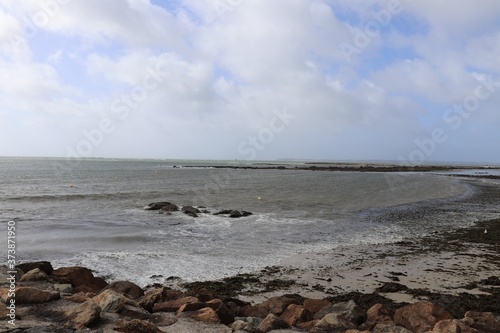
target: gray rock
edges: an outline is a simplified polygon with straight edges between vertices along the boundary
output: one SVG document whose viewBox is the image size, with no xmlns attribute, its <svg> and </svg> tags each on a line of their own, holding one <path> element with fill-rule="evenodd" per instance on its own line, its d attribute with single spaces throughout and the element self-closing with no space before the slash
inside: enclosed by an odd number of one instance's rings
<svg viewBox="0 0 500 333">
<path fill-rule="evenodd" d="M 73 292 L 73 289 L 71 284 L 54 284 L 53 286 L 56 291 L 60 293 L 67 294 L 69 294 Z"/>
</svg>

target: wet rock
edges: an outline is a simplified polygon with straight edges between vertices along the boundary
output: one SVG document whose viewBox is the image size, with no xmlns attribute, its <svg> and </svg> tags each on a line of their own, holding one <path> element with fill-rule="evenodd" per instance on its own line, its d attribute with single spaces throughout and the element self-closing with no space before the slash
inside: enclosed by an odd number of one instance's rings
<svg viewBox="0 0 500 333">
<path fill-rule="evenodd" d="M 228 209 L 223 209 L 225 210 L 221 210 L 217 212 L 213 213 L 213 215 L 224 215 L 229 214 L 234 210 Z"/>
<path fill-rule="evenodd" d="M 88 293 L 80 292 L 67 297 L 65 297 L 65 299 L 73 302 L 82 303 L 87 301 L 90 299 L 91 299 L 96 296 L 94 293 Z"/>
<path fill-rule="evenodd" d="M 144 295 L 144 291 L 142 288 L 135 284 L 131 282 L 127 281 L 117 281 L 110 284 L 106 287 L 105 286 L 105 290 L 110 289 L 111 289 L 131 299 L 138 299 Z"/>
<path fill-rule="evenodd" d="M 236 210 L 234 210 L 230 212 L 228 216 L 231 218 L 238 218 L 243 216 L 242 213 Z"/>
<path fill-rule="evenodd" d="M 289 305 L 294 303 L 294 299 L 284 296 L 280 296 L 276 297 L 273 297 L 266 301 L 262 303 L 255 305 L 248 305 L 241 308 L 238 315 L 245 317 L 252 317 L 265 318 L 269 313 L 274 314 L 278 316 L 282 314 Z"/>
<path fill-rule="evenodd" d="M 103 291 L 92 299 L 101 309 L 102 312 L 118 313 L 128 301 L 125 296 L 113 290 L 109 289 Z"/>
<path fill-rule="evenodd" d="M 397 326 L 395 323 L 391 323 L 387 322 L 389 323 L 380 323 L 375 325 L 372 330 L 373 333 L 413 333 L 413 332 L 401 326 Z"/>
<path fill-rule="evenodd" d="M 386 307 L 379 303 L 374 305 L 367 311 L 367 322 L 370 323 L 393 322 L 394 316 L 394 310 L 391 309 Z"/>
<path fill-rule="evenodd" d="M 318 312 L 314 315 L 314 319 L 322 319 L 325 315 L 330 314 L 335 314 L 350 322 L 355 324 L 360 325 L 366 321 L 366 312 L 361 309 L 354 301 L 350 300 L 351 301 L 345 302 L 337 303 L 330 306 L 324 308 Z"/>
<path fill-rule="evenodd" d="M 219 318 L 221 323 L 228 325 L 234 321 L 235 317 L 235 311 L 231 309 L 230 309 L 219 299 L 214 299 L 207 302 L 206 301 L 206 305 L 214 310 Z"/>
<path fill-rule="evenodd" d="M 125 333 L 135 333 L 139 332 L 144 333 L 164 333 L 157 326 L 149 322 L 142 320 L 135 319 L 128 321 L 122 320 L 118 321 L 113 330 Z"/>
<path fill-rule="evenodd" d="M 465 313 L 465 319 L 471 320 L 470 326 L 475 329 L 483 333 L 496 333 L 500 332 L 500 318 L 495 316 L 490 312 L 481 312 L 469 311 Z"/>
<path fill-rule="evenodd" d="M 415 333 L 422 333 L 431 330 L 437 322 L 447 319 L 453 319 L 451 315 L 439 306 L 427 301 L 424 301 L 404 306 L 396 310 L 394 318 L 396 324 L 404 327 Z"/>
<path fill-rule="evenodd" d="M 9 287 L 11 283 L 10 279 L 14 274 L 15 281 L 18 282 L 24 273 L 23 271 L 17 268 L 15 269 L 16 273 L 15 274 L 9 273 L 12 271 L 5 266 L 0 266 L 0 287 L 5 286 L 5 287 Z"/>
<path fill-rule="evenodd" d="M 72 288 L 71 284 L 54 284 L 53 286 L 54 290 L 60 293 L 67 294 L 69 294 L 73 292 L 73 288 Z"/>
<path fill-rule="evenodd" d="M 297 323 L 296 326 L 296 327 L 306 331 L 308 331 L 310 330 L 318 324 L 320 320 L 314 319 L 316 320 L 313 320 L 301 323 Z"/>
<path fill-rule="evenodd" d="M 356 328 L 355 325 L 346 319 L 339 313 L 328 313 L 314 326 L 327 331 L 334 330 L 345 330 L 352 329 Z"/>
<path fill-rule="evenodd" d="M 173 205 L 169 202 L 154 202 L 156 203 L 151 203 L 144 208 L 146 210 L 159 210 L 166 206 Z"/>
<path fill-rule="evenodd" d="M 179 299 L 154 304 L 153 308 L 153 312 L 176 312 L 180 309 L 179 308 L 186 304 L 190 303 L 194 303 L 199 302 L 197 298 L 191 296 L 187 296 Z"/>
<path fill-rule="evenodd" d="M 89 300 L 83 303 L 66 310 L 64 313 L 66 317 L 67 321 L 65 325 L 64 324 L 65 328 L 82 329 L 86 327 L 90 327 L 98 323 L 100 319 L 101 308 L 91 300 Z"/>
<path fill-rule="evenodd" d="M 173 204 L 169 204 L 160 208 L 160 212 L 167 213 L 178 211 L 179 211 L 179 207 L 177 205 Z"/>
<path fill-rule="evenodd" d="M 45 303 L 51 301 L 60 299 L 60 294 L 56 292 L 52 292 L 41 290 L 36 288 L 28 287 L 21 287 L 15 287 L 15 300 L 16 304 L 34 304 Z M 5 303 L 9 302 L 12 297 L 9 297 L 10 288 L 2 288 L 0 291 L 0 297 Z"/>
<path fill-rule="evenodd" d="M 296 324 L 309 321 L 313 319 L 313 314 L 306 310 L 304 306 L 294 304 L 290 304 L 280 316 L 280 318 L 284 320 L 289 326 L 296 326 Z"/>
<path fill-rule="evenodd" d="M 187 215 L 194 217 L 198 217 L 197 213 L 198 214 L 202 212 L 196 208 L 192 206 L 183 206 L 181 211 Z"/>
<path fill-rule="evenodd" d="M 119 312 L 121 316 L 122 315 L 125 316 L 131 319 L 148 320 L 153 318 L 152 314 L 141 307 L 137 305 L 124 304 Z"/>
<path fill-rule="evenodd" d="M 209 307 L 206 307 L 196 311 L 188 312 L 183 313 L 183 317 L 184 316 L 200 321 L 208 323 L 213 323 L 215 324 L 220 323 L 220 320 L 216 313 L 213 309 Z"/>
<path fill-rule="evenodd" d="M 138 304 L 146 310 L 150 312 L 154 311 L 153 310 L 153 307 L 155 303 L 160 303 L 166 300 L 166 288 L 162 287 L 163 288 L 157 288 L 149 290 L 145 293 L 145 295 L 138 300 Z"/>
<path fill-rule="evenodd" d="M 468 326 L 461 321 L 456 319 L 448 319 L 440 321 L 434 326 L 434 327 L 432 331 L 434 333 L 477 333 L 478 331 Z"/>
<path fill-rule="evenodd" d="M 271 313 L 262 321 L 258 327 L 258 331 L 265 333 L 270 331 L 284 328 L 288 328 L 289 326 L 284 320 L 277 316 Z"/>
<path fill-rule="evenodd" d="M 85 292 L 98 292 L 104 288 L 108 285 L 104 279 L 96 277 L 94 277 L 93 273 L 88 268 L 81 267 L 75 266 L 77 267 L 65 267 L 57 269 L 52 272 L 52 276 L 56 279 L 61 283 L 71 283 L 75 293 L 82 291 Z"/>
<path fill-rule="evenodd" d="M 313 314 L 315 314 L 321 310 L 328 306 L 331 306 L 332 304 L 330 301 L 322 299 L 306 299 L 303 304 L 304 308 Z"/>
<path fill-rule="evenodd" d="M 15 267 L 20 269 L 24 272 L 28 272 L 32 270 L 37 268 L 39 269 L 48 275 L 51 275 L 54 269 L 53 268 L 50 262 L 46 261 L 40 261 L 36 262 L 32 262 L 20 264 Z"/>
<path fill-rule="evenodd" d="M 47 281 L 50 277 L 44 272 L 38 268 L 34 268 L 36 269 L 31 270 L 24 274 L 22 276 L 20 280 L 21 282 L 32 281 Z"/>
</svg>

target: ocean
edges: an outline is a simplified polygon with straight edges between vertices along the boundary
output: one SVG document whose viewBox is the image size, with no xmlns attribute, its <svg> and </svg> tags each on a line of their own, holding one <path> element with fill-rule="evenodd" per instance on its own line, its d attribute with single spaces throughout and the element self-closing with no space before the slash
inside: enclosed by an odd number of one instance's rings
<svg viewBox="0 0 500 333">
<path fill-rule="evenodd" d="M 47 158 L 4 158 L 0 159 L 0 220 L 7 236 L 7 221 L 16 221 L 17 261 L 48 260 L 56 267 L 79 265 L 91 268 L 99 275 L 112 280 L 130 280 L 143 286 L 154 283 L 162 283 L 172 275 L 186 281 L 209 280 L 252 271 L 279 264 L 280 260 L 305 252 L 319 252 L 347 245 L 389 243 L 469 225 L 474 221 L 498 214 L 498 203 L 491 203 L 488 207 L 470 201 L 476 190 L 470 182 L 444 175 L 415 173 L 397 174 L 292 170 L 300 162 L 288 162 L 281 164 L 291 170 L 213 168 L 222 165 L 239 165 L 239 161 L 212 161 L 89 159 L 79 161 Z M 248 210 L 254 215 L 233 219 L 222 215 L 202 214 L 195 219 L 177 211 L 171 215 L 143 210 L 147 204 L 160 201 L 168 201 L 177 205 L 203 206 L 212 213 L 222 209 Z M 266 162 L 244 163 L 255 167 L 267 166 Z M 6 237 L 1 237 L 0 246 L 6 249 Z"/>
</svg>

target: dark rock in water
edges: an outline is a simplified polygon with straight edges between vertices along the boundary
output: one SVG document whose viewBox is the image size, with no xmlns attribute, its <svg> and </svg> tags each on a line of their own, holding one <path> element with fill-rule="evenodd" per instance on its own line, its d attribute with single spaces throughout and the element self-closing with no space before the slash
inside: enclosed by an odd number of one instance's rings
<svg viewBox="0 0 500 333">
<path fill-rule="evenodd" d="M 56 280 L 61 283 L 71 283 L 75 293 L 82 291 L 85 292 L 98 292 L 104 288 L 108 285 L 104 279 L 98 277 L 94 277 L 92 273 L 89 269 L 82 267 L 65 267 L 54 270 L 51 276 Z"/>
<path fill-rule="evenodd" d="M 236 210 L 234 210 L 230 212 L 229 215 L 230 218 L 238 218 L 243 216 L 242 213 Z"/>
<path fill-rule="evenodd" d="M 20 269 L 25 273 L 26 273 L 34 269 L 38 268 L 42 271 L 48 275 L 51 275 L 54 269 L 53 268 L 50 262 L 45 261 L 41 261 L 37 262 L 33 262 L 20 264 L 15 267 Z"/>
<path fill-rule="evenodd" d="M 194 217 L 198 217 L 197 213 L 201 213 L 201 211 L 194 207 L 190 206 L 183 206 L 181 211 L 187 215 Z"/>
<path fill-rule="evenodd" d="M 179 211 L 179 207 L 177 205 L 173 204 L 170 203 L 170 204 L 164 206 L 160 208 L 160 212 L 170 212 Z"/>
<path fill-rule="evenodd" d="M 223 209 L 225 210 L 221 210 L 215 213 L 212 214 L 214 215 L 218 215 L 229 214 L 234 210 L 228 209 Z"/>
<path fill-rule="evenodd" d="M 127 281 L 115 281 L 104 288 L 104 290 L 111 289 L 132 299 L 137 299 L 143 296 L 144 292 L 142 288 L 135 284 L 131 282 Z"/>
<path fill-rule="evenodd" d="M 241 211 L 242 216 L 244 217 L 248 216 L 253 215 L 253 213 L 246 211 Z"/>
<path fill-rule="evenodd" d="M 171 205 L 173 205 L 169 202 L 158 202 L 154 203 L 150 203 L 147 207 L 146 205 L 145 210 L 159 210 L 166 206 Z"/>
</svg>

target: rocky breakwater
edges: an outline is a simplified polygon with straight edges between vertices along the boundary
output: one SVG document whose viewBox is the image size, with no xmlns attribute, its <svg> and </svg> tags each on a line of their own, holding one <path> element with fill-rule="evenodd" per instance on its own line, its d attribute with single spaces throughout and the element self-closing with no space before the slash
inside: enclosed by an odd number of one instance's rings
<svg viewBox="0 0 500 333">
<path fill-rule="evenodd" d="M 253 213 L 247 211 L 232 209 L 225 209 L 219 210 L 212 212 L 204 206 L 196 206 L 198 207 L 190 206 L 179 206 L 170 202 L 163 201 L 161 202 L 157 202 L 151 203 L 144 208 L 145 210 L 152 211 L 157 211 L 161 214 L 171 215 L 172 213 L 180 211 L 185 214 L 192 217 L 197 217 L 201 214 L 221 215 L 232 218 L 238 218 L 253 215 Z"/>
<path fill-rule="evenodd" d="M 30 333 L 52 332 L 104 332 L 188 333 L 195 332 L 218 333 L 224 332 L 255 333 L 278 332 L 341 333 L 500 333 L 500 318 L 498 313 L 469 311 L 461 318 L 455 318 L 443 308 L 429 301 L 422 301 L 392 308 L 379 304 L 365 304 L 363 309 L 352 300 L 337 303 L 329 299 L 306 299 L 297 294 L 272 297 L 261 303 L 253 304 L 240 300 L 237 296 L 220 294 L 206 288 L 197 288 L 195 284 L 187 284 L 183 290 L 173 290 L 160 285 L 142 288 L 129 281 L 117 281 L 110 283 L 94 275 L 90 269 L 82 267 L 63 267 L 54 270 L 49 262 L 36 262 L 17 266 L 15 295 L 16 313 L 15 326 L 8 323 L 9 311 L 6 304 L 10 304 L 9 287 L 0 288 L 0 318 L 4 321 L 0 327 L 0 332 L 26 332 Z M 6 274 L 8 268 L 0 267 L 0 274 Z"/>
</svg>

